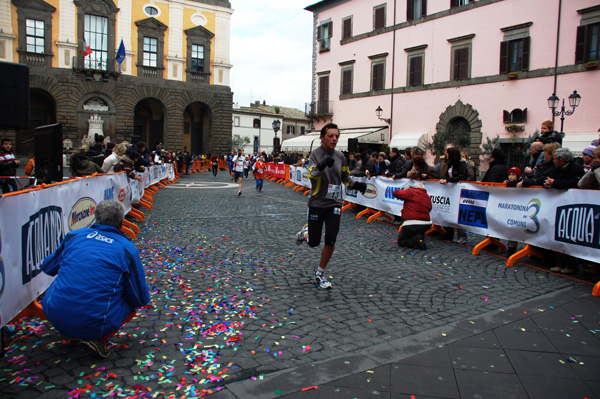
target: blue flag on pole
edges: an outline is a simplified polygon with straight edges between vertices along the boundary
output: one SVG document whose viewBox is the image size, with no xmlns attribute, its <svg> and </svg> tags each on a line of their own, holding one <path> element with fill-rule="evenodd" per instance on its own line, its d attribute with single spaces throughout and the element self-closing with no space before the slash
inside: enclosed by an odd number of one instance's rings
<svg viewBox="0 0 600 399">
<path fill-rule="evenodd" d="M 123 39 L 122 38 L 117 54 L 115 59 L 120 65 L 125 58 L 126 56 L 126 54 Z"/>
</svg>

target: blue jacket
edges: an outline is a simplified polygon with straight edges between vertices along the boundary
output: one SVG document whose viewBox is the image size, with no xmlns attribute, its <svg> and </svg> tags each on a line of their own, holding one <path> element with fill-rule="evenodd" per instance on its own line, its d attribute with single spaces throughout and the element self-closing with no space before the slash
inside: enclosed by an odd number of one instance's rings
<svg viewBox="0 0 600 399">
<path fill-rule="evenodd" d="M 41 268 L 43 272 L 51 276 L 57 276 L 51 284 L 42 301 L 44 311 L 52 325 L 60 332 L 70 338 L 97 339 L 105 336 L 119 329 L 125 319 L 131 311 L 148 303 L 150 298 L 148 285 L 145 280 L 145 274 L 137 248 L 115 227 L 93 223 L 92 227 L 79 229 L 68 233 L 55 252 L 44 259 Z"/>
</svg>

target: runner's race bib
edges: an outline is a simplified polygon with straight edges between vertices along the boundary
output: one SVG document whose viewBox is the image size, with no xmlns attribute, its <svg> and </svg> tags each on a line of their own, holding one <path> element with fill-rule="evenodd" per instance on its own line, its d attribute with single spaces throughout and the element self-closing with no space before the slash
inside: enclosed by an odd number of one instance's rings
<svg viewBox="0 0 600 399">
<path fill-rule="evenodd" d="M 341 199 L 341 185 L 335 185 L 329 184 L 328 186 L 328 190 L 326 196 L 326 198 L 333 199 Z"/>
</svg>

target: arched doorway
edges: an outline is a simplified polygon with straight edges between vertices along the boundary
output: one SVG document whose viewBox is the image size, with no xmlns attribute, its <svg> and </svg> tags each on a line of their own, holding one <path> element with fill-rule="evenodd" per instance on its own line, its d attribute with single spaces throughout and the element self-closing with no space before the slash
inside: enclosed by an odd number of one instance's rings
<svg viewBox="0 0 600 399">
<path fill-rule="evenodd" d="M 207 104 L 196 102 L 189 105 L 184 112 L 184 128 L 182 140 L 183 149 L 188 151 L 192 154 L 198 155 L 212 153 L 210 137 L 212 122 L 212 113 Z"/>
<path fill-rule="evenodd" d="M 30 89 L 30 128 L 26 130 L 22 130 L 18 131 L 16 136 L 18 145 L 18 153 L 30 157 L 34 155 L 34 132 L 36 127 L 56 123 L 56 102 L 52 96 L 46 91 L 38 89 Z"/>
<path fill-rule="evenodd" d="M 137 139 L 146 142 L 149 151 L 154 150 L 159 143 L 164 143 L 165 119 L 165 107 L 161 102 L 153 98 L 147 98 L 140 101 L 136 106 L 134 110 L 134 134 L 135 138 L 130 139 L 133 141 Z"/>
<path fill-rule="evenodd" d="M 452 143 L 464 150 L 470 153 L 473 160 L 478 167 L 479 161 L 478 156 L 479 152 L 479 148 L 482 142 L 482 133 L 481 129 L 482 125 L 478 111 L 469 104 L 465 104 L 459 99 L 454 105 L 448 106 L 444 112 L 440 114 L 439 120 L 436 126 L 436 133 L 434 136 L 434 150 L 438 156 L 443 154 L 443 149 L 446 143 Z"/>
</svg>

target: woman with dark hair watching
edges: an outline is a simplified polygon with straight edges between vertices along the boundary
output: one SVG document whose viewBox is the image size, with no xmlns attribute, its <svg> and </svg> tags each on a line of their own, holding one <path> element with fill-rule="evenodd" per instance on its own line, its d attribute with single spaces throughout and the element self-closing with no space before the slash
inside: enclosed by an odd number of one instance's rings
<svg viewBox="0 0 600 399">
<path fill-rule="evenodd" d="M 71 176 L 76 177 L 81 177 L 91 175 L 95 173 L 104 173 L 101 167 L 94 162 L 90 161 L 83 152 L 77 152 L 71 156 L 70 163 Z"/>
<path fill-rule="evenodd" d="M 446 148 L 446 156 L 448 167 L 446 172 L 440 179 L 441 184 L 451 183 L 455 183 L 459 181 L 464 181 L 468 180 L 468 169 L 466 163 L 462 160 L 460 152 L 457 148 L 453 147 Z"/>
<path fill-rule="evenodd" d="M 468 168 L 465 160 L 461 156 L 459 149 L 450 145 L 445 152 L 445 164 L 440 169 L 440 184 L 453 183 L 468 180 Z M 453 240 L 458 243 L 462 243 L 466 242 L 467 238 L 466 232 L 461 229 L 449 227 L 445 227 L 446 233 L 444 239 Z M 454 239 L 454 233 L 456 230 L 456 236 Z"/>
</svg>

